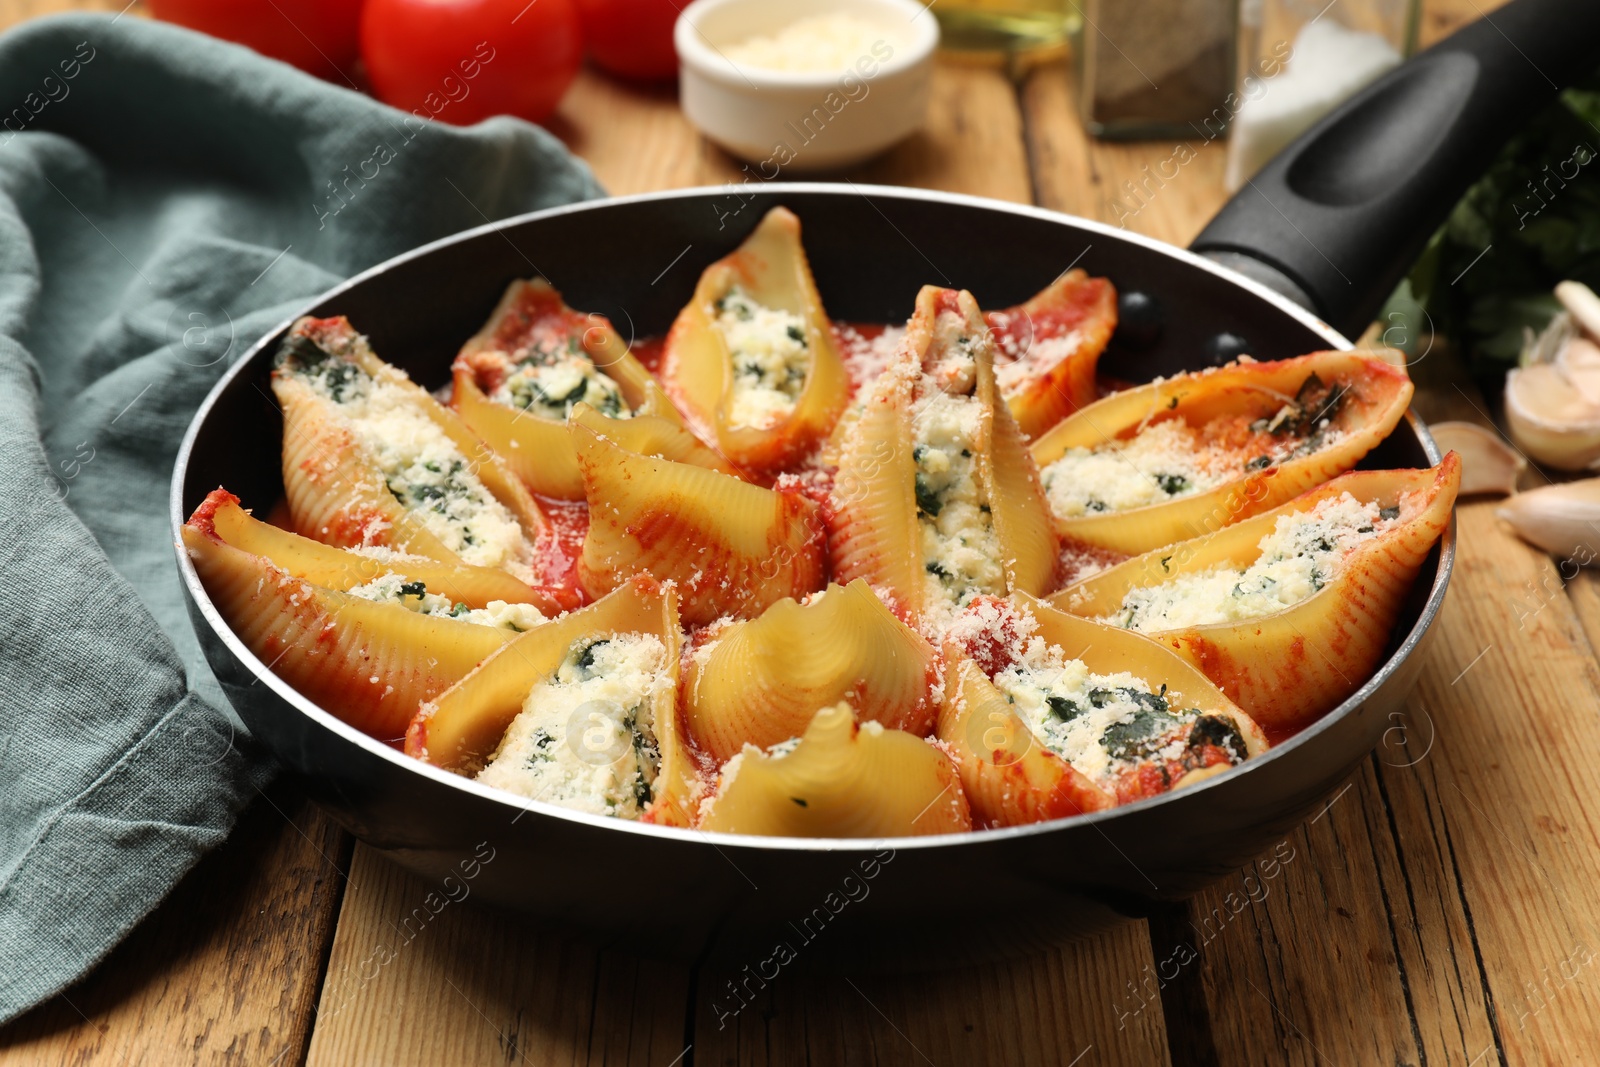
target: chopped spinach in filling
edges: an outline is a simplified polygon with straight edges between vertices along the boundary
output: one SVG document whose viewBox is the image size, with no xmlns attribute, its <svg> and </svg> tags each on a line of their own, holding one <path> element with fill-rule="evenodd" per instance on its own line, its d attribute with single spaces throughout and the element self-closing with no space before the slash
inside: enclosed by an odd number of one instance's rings
<svg viewBox="0 0 1600 1067">
<path fill-rule="evenodd" d="M 731 424 L 764 429 L 792 413 L 803 391 L 812 363 L 812 352 L 803 315 L 762 304 L 743 288 L 735 284 L 714 303 L 714 326 L 722 336 L 731 361 L 732 378 L 727 413 Z"/>
</svg>

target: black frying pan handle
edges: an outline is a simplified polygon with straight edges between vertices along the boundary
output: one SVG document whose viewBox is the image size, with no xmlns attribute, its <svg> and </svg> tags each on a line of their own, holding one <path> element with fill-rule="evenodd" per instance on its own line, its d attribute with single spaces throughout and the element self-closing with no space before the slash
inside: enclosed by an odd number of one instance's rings
<svg viewBox="0 0 1600 1067">
<path fill-rule="evenodd" d="M 1346 335 L 1358 334 L 1373 317 L 1467 187 L 1488 168 L 1500 146 L 1561 88 L 1600 67 L 1600 0 L 1513 0 L 1413 58 L 1346 102 L 1278 155 L 1218 213 L 1190 247 L 1243 270 L 1301 301 Z"/>
</svg>

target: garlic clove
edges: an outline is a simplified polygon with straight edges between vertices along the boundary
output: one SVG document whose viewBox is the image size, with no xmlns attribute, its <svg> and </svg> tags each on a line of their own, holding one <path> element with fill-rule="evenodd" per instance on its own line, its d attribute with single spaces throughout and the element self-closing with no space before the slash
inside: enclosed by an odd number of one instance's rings
<svg viewBox="0 0 1600 1067">
<path fill-rule="evenodd" d="M 1556 364 L 1537 364 L 1531 367 L 1517 368 L 1510 372 L 1507 379 L 1507 400 L 1531 416 L 1552 423 L 1579 423 L 1600 420 L 1600 408 L 1588 402 Z"/>
<path fill-rule="evenodd" d="M 1496 511 L 1522 538 L 1553 555 L 1586 566 L 1600 561 L 1600 477 L 1548 486 L 1514 496 Z"/>
<path fill-rule="evenodd" d="M 1473 423 L 1452 421 L 1430 425 L 1429 429 L 1441 452 L 1456 451 L 1462 458 L 1461 494 L 1491 493 L 1508 494 L 1514 493 L 1519 476 L 1527 468 L 1527 462 L 1497 434 Z"/>
<path fill-rule="evenodd" d="M 1578 337 L 1569 341 L 1556 358 L 1554 365 L 1588 404 L 1600 407 L 1600 347 L 1586 337 Z"/>
<path fill-rule="evenodd" d="M 1595 465 L 1600 459 L 1600 406 L 1589 403 L 1554 363 L 1538 363 L 1508 371 L 1505 390 L 1505 414 L 1508 431 L 1513 442 L 1534 460 L 1551 468 L 1566 470 L 1583 470 Z"/>
<path fill-rule="evenodd" d="M 1587 337 L 1600 340 L 1600 296 L 1587 286 L 1579 282 L 1567 280 L 1557 284 L 1553 292 Z"/>
</svg>

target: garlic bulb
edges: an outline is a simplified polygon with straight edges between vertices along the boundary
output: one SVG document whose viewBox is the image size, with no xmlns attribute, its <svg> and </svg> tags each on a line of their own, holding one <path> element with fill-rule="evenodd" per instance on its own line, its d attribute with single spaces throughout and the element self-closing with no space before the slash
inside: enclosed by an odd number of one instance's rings
<svg viewBox="0 0 1600 1067">
<path fill-rule="evenodd" d="M 1600 561 L 1600 477 L 1547 486 L 1514 496 L 1495 512 L 1508 522 L 1522 538 L 1557 557 L 1587 566 Z"/>
<path fill-rule="evenodd" d="M 1505 495 L 1515 492 L 1518 479 L 1528 463 L 1497 434 L 1474 423 L 1450 421 L 1430 425 L 1429 430 L 1441 452 L 1456 451 L 1462 458 L 1461 494 L 1494 493 Z"/>
<path fill-rule="evenodd" d="M 1505 388 L 1505 416 L 1511 439 L 1537 462 L 1559 470 L 1578 470 L 1600 468 L 1600 347 L 1595 343 L 1600 334 L 1586 335 L 1591 328 L 1600 328 L 1600 297 L 1579 283 L 1568 281 L 1557 286 L 1556 294 L 1567 310 L 1557 315 L 1538 337 L 1528 336 L 1519 367 L 1508 372 Z"/>
</svg>

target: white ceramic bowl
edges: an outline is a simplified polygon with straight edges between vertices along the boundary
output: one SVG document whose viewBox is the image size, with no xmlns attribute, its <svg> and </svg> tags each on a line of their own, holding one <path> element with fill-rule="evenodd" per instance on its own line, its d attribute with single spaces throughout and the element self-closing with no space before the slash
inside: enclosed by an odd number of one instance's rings
<svg viewBox="0 0 1600 1067">
<path fill-rule="evenodd" d="M 683 10 L 675 26 L 675 43 L 680 61 L 680 102 L 689 120 L 712 140 L 753 165 L 750 174 L 770 181 L 782 174 L 838 168 L 868 158 L 906 137 L 922 124 L 930 94 L 933 59 L 939 36 L 935 16 L 915 0 L 696 0 Z M 783 72 L 734 64 L 721 49 L 757 35 L 771 35 L 801 18 L 845 10 L 885 26 L 885 35 L 849 69 L 827 73 Z"/>
</svg>

